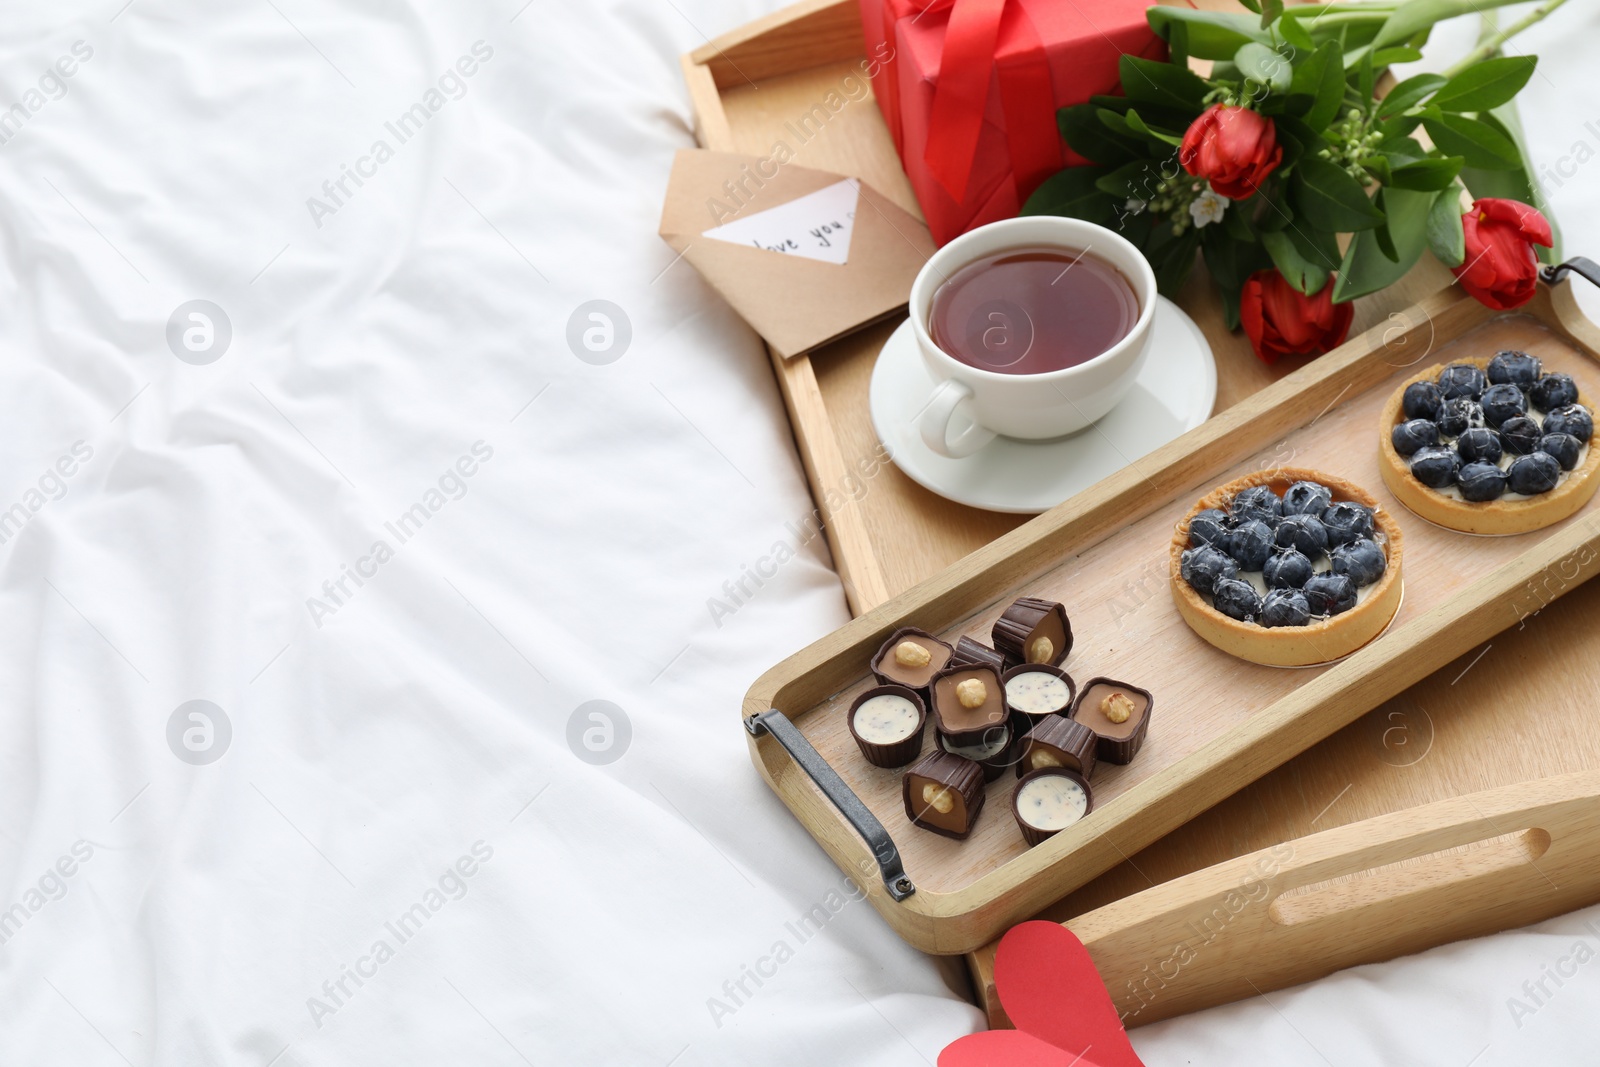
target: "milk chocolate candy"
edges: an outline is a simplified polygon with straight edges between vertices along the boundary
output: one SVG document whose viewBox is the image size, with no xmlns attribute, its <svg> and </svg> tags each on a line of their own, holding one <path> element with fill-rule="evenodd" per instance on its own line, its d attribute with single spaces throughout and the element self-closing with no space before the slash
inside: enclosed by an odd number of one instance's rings
<svg viewBox="0 0 1600 1067">
<path fill-rule="evenodd" d="M 953 839 L 964 839 L 971 833 L 985 800 L 983 771 L 974 761 L 936 750 L 924 757 L 906 771 L 903 780 L 903 798 L 908 819 L 918 826 Z"/>
<path fill-rule="evenodd" d="M 858 696 L 848 709 L 847 722 L 851 734 L 866 760 L 875 766 L 886 768 L 901 767 L 915 760 L 920 753 L 927 716 L 924 702 L 917 691 L 898 685 L 885 685 L 869 689 Z"/>
<path fill-rule="evenodd" d="M 1002 672 L 1007 668 L 1005 658 L 1002 653 L 967 636 L 962 636 L 956 645 L 949 665 L 976 666 L 987 666 Z"/>
<path fill-rule="evenodd" d="M 1050 715 L 1032 727 L 1019 746 L 1020 757 L 1017 763 L 1018 778 L 1037 770 L 1058 767 L 1073 771 L 1087 779 L 1092 776 L 1097 760 L 1098 737 L 1093 730 L 1062 715 Z"/>
<path fill-rule="evenodd" d="M 1009 668 L 1002 676 L 1007 707 L 1015 715 L 1024 716 L 1031 723 L 1037 723 L 1054 714 L 1068 715 L 1076 693 L 1076 684 L 1067 672 L 1058 667 L 1042 664 L 1022 664 Z"/>
<path fill-rule="evenodd" d="M 936 674 L 949 664 L 953 649 L 949 645 L 923 630 L 913 627 L 903 627 L 893 632 L 873 657 L 870 669 L 880 683 L 886 685 L 900 685 L 924 692 Z"/>
<path fill-rule="evenodd" d="M 1048 768 L 1031 772 L 1021 778 L 1012 794 L 1012 811 L 1021 833 L 1030 846 L 1036 846 L 1089 814 L 1093 808 L 1092 792 L 1086 778 L 1065 768 Z"/>
<path fill-rule="evenodd" d="M 941 733 L 936 735 L 939 746 L 945 752 L 972 760 L 982 768 L 985 782 L 992 782 L 1000 778 L 1012 763 L 1020 736 L 1011 722 L 987 728 L 979 741 L 968 744 L 957 744 Z"/>
<path fill-rule="evenodd" d="M 998 672 L 988 666 L 951 666 L 936 675 L 931 685 L 931 704 L 938 731 L 953 744 L 963 746 L 980 743 L 986 730 L 1006 722 L 1008 714 L 1005 708 L 1003 687 Z"/>
<path fill-rule="evenodd" d="M 1062 604 L 1029 597 L 1022 597 L 1013 602 L 996 622 L 992 630 L 992 645 L 1005 656 L 1008 663 L 1042 663 L 1054 666 L 1064 661 L 1071 649 L 1073 638 L 1070 623 Z"/>
<path fill-rule="evenodd" d="M 1073 707 L 1071 718 L 1094 732 L 1098 736 L 1097 755 L 1099 760 L 1117 764 L 1127 764 L 1134 758 L 1145 740 L 1153 707 L 1153 697 L 1149 691 L 1114 679 L 1098 677 L 1085 684 Z"/>
</svg>

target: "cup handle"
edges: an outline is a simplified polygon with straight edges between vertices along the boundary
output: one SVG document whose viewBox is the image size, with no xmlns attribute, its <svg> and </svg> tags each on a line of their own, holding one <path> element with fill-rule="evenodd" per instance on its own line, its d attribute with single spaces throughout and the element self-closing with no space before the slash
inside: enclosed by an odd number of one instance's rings
<svg viewBox="0 0 1600 1067">
<path fill-rule="evenodd" d="M 997 434 L 980 425 L 967 413 L 968 425 L 953 437 L 950 432 L 950 425 L 954 416 L 973 396 L 969 386 L 948 378 L 936 387 L 927 403 L 919 420 L 920 434 L 926 446 L 936 453 L 952 458 L 962 458 L 972 455 L 995 438 Z"/>
</svg>

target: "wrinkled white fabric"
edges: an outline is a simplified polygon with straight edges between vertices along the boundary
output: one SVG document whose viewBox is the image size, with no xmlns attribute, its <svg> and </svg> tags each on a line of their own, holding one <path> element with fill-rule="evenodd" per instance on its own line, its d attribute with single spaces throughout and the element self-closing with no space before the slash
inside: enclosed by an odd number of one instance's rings
<svg viewBox="0 0 1600 1067">
<path fill-rule="evenodd" d="M 756 674 L 847 620 L 771 375 L 755 338 L 654 234 L 672 152 L 693 142 L 677 55 L 772 8 L 756 0 L 541 0 L 457 5 L 73 1 L 9 11 L 0 39 L 0 680 L 0 1063 L 297 1065 L 347 1063 L 817 1064 L 926 1062 L 981 1019 L 959 996 L 959 970 L 913 953 L 890 932 L 753 772 L 734 716 Z M 1511 934 L 1273 997 L 1160 1026 L 1135 1035 L 1150 1064 L 1322 1063 L 1284 1029 L 1288 1019 L 1334 1062 L 1466 1063 L 1506 984 L 1572 940 Z M 1581 42 L 1597 23 L 1575 5 L 1538 37 L 1552 84 L 1529 87 L 1529 136 L 1552 161 L 1595 113 Z M 1580 977 L 1515 1040 L 1572 1063 L 1595 994 Z M 1586 167 L 1554 196 L 1572 249 L 1596 248 L 1590 211 L 1600 172 Z"/>
</svg>

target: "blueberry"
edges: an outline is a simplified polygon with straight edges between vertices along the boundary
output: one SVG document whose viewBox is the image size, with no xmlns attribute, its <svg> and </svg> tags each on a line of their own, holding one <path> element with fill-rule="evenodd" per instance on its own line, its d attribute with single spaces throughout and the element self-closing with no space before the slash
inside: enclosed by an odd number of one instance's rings
<svg viewBox="0 0 1600 1067">
<path fill-rule="evenodd" d="M 1509 419 L 1500 425 L 1499 432 L 1505 451 L 1517 455 L 1527 455 L 1536 450 L 1542 430 L 1534 420 L 1524 416 Z"/>
<path fill-rule="evenodd" d="M 1418 418 L 1399 423 L 1391 430 L 1391 441 L 1394 448 L 1400 455 L 1409 456 L 1426 447 L 1437 446 L 1440 442 L 1439 426 L 1428 419 Z"/>
<path fill-rule="evenodd" d="M 1307 597 L 1300 590 L 1286 589 L 1273 589 L 1268 592 L 1262 603 L 1261 624 L 1266 627 L 1305 626 L 1311 622 L 1311 612 Z"/>
<path fill-rule="evenodd" d="M 1292 547 L 1312 558 L 1320 557 L 1328 548 L 1329 539 L 1327 530 L 1318 517 L 1310 515 L 1294 515 L 1283 518 L 1274 532 L 1275 544 L 1280 547 Z"/>
<path fill-rule="evenodd" d="M 1239 565 L 1229 556 L 1218 548 L 1207 544 L 1183 552 L 1180 558 L 1180 572 L 1183 580 L 1198 592 L 1208 595 L 1212 593 L 1217 579 L 1237 577 Z"/>
<path fill-rule="evenodd" d="M 1481 406 L 1475 400 L 1468 398 L 1457 398 L 1446 402 L 1437 422 L 1443 435 L 1455 438 L 1467 429 L 1487 426 Z"/>
<path fill-rule="evenodd" d="M 1543 422 L 1543 428 L 1546 433 L 1565 433 L 1574 437 L 1581 443 L 1587 443 L 1593 435 L 1593 416 L 1589 409 L 1581 405 L 1573 403 L 1548 411 Z"/>
<path fill-rule="evenodd" d="M 1507 420 L 1527 414 L 1527 401 L 1522 391 L 1517 386 L 1508 384 L 1491 385 L 1483 394 L 1480 401 L 1486 423 L 1489 427 L 1497 429 Z"/>
<path fill-rule="evenodd" d="M 1331 501 L 1332 491 L 1328 488 L 1312 481 L 1300 481 L 1291 485 L 1285 492 L 1282 499 L 1282 512 L 1284 516 L 1303 514 L 1320 515 Z"/>
<path fill-rule="evenodd" d="M 1313 576 L 1313 566 L 1309 558 L 1297 549 L 1291 547 L 1281 550 L 1270 557 L 1263 568 L 1264 579 L 1269 589 L 1300 588 Z"/>
<path fill-rule="evenodd" d="M 1525 388 L 1532 387 L 1540 376 L 1542 365 L 1538 358 L 1524 352 L 1513 350 L 1502 350 L 1491 359 L 1487 368 L 1487 380 L 1494 384 L 1508 384 Z"/>
<path fill-rule="evenodd" d="M 1471 364 L 1453 364 L 1446 367 L 1439 376 L 1439 386 L 1444 400 L 1466 397 L 1476 400 L 1486 388 L 1487 380 L 1482 370 Z"/>
<path fill-rule="evenodd" d="M 1424 485 L 1436 489 L 1443 489 L 1453 484 L 1461 463 L 1460 455 L 1453 449 L 1444 447 L 1422 449 L 1412 457 L 1410 467 L 1412 475 Z"/>
<path fill-rule="evenodd" d="M 1513 461 L 1507 471 L 1507 483 L 1511 492 L 1529 496 L 1537 495 L 1553 490 L 1559 482 L 1562 467 L 1556 457 L 1542 452 L 1537 452 L 1530 455 L 1522 456 Z"/>
<path fill-rule="evenodd" d="M 1436 419 L 1442 409 L 1443 398 L 1438 386 L 1433 382 L 1423 381 L 1413 383 L 1405 388 L 1402 398 L 1402 410 L 1407 419 L 1421 418 Z"/>
<path fill-rule="evenodd" d="M 1501 496 L 1505 490 L 1507 479 L 1505 474 L 1499 467 L 1483 462 L 1466 463 L 1457 473 L 1457 482 L 1463 498 L 1468 501 L 1479 502 L 1494 500 Z"/>
<path fill-rule="evenodd" d="M 1230 517 L 1240 524 L 1250 520 L 1258 520 L 1274 527 L 1282 513 L 1282 502 L 1269 486 L 1255 486 L 1243 490 L 1235 496 L 1230 508 Z"/>
<path fill-rule="evenodd" d="M 1358 588 L 1372 584 L 1382 576 L 1386 568 L 1386 557 L 1381 547 L 1372 539 L 1363 537 L 1335 548 L 1331 554 L 1333 573 L 1347 576 Z"/>
<path fill-rule="evenodd" d="M 1363 537 L 1370 537 L 1374 529 L 1372 513 L 1368 508 L 1353 502 L 1341 502 L 1332 505 L 1322 513 L 1321 520 L 1325 528 L 1330 546 L 1336 546 L 1348 543 Z"/>
<path fill-rule="evenodd" d="M 1273 550 L 1273 533 L 1264 521 L 1252 519 L 1242 523 L 1232 531 L 1227 544 L 1227 551 L 1243 570 L 1260 571 Z"/>
<path fill-rule="evenodd" d="M 1191 547 L 1203 544 L 1220 545 L 1228 532 L 1227 514 L 1218 509 L 1205 509 L 1198 513 L 1191 519 L 1189 527 L 1189 543 Z"/>
<path fill-rule="evenodd" d="M 1303 590 L 1312 614 L 1318 616 L 1330 616 L 1339 614 L 1355 606 L 1359 597 L 1355 583 L 1346 574 L 1324 573 L 1315 576 L 1308 580 Z"/>
<path fill-rule="evenodd" d="M 1569 375 L 1556 373 L 1543 375 L 1529 390 L 1530 398 L 1534 407 L 1541 411 L 1549 411 L 1578 401 L 1578 390 L 1575 382 Z"/>
<path fill-rule="evenodd" d="M 1537 450 L 1554 456 L 1563 470 L 1572 471 L 1579 462 L 1582 443 L 1568 433 L 1544 434 L 1539 440 Z"/>
<path fill-rule="evenodd" d="M 1503 447 L 1498 434 L 1493 430 L 1485 428 L 1467 429 L 1456 441 L 1456 447 L 1463 461 L 1467 463 L 1482 462 L 1497 465 L 1503 454 Z"/>
<path fill-rule="evenodd" d="M 1220 578 L 1214 587 L 1214 604 L 1218 611 L 1231 618 L 1241 621 L 1251 621 L 1261 613 L 1261 598 L 1250 583 L 1236 578 Z"/>
</svg>

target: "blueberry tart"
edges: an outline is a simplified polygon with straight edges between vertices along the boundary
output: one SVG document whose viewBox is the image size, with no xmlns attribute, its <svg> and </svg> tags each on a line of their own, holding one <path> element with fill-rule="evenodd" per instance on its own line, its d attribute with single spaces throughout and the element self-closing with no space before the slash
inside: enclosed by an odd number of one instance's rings
<svg viewBox="0 0 1600 1067">
<path fill-rule="evenodd" d="M 1386 486 L 1410 510 L 1433 523 L 1459 531 L 1478 534 L 1516 534 L 1543 528 L 1570 516 L 1587 504 L 1600 486 L 1600 454 L 1589 448 L 1594 423 L 1592 406 L 1570 375 L 1548 371 L 1537 357 L 1524 352 L 1502 351 L 1488 359 L 1434 366 L 1400 385 L 1383 410 L 1380 426 L 1380 470 Z"/>
<path fill-rule="evenodd" d="M 1182 617 L 1199 636 L 1225 652 L 1256 663 L 1283 666 L 1305 666 L 1337 660 L 1361 648 L 1384 631 L 1399 608 L 1402 593 L 1400 528 L 1369 493 L 1345 480 L 1309 469 L 1284 468 L 1257 472 L 1223 485 L 1200 500 L 1177 526 L 1171 549 L 1173 598 Z M 1549 476 L 1547 466 L 1524 476 Z M 1473 381 L 1463 374 L 1456 388 Z M 1429 410 L 1425 399 L 1412 410 Z"/>
</svg>

